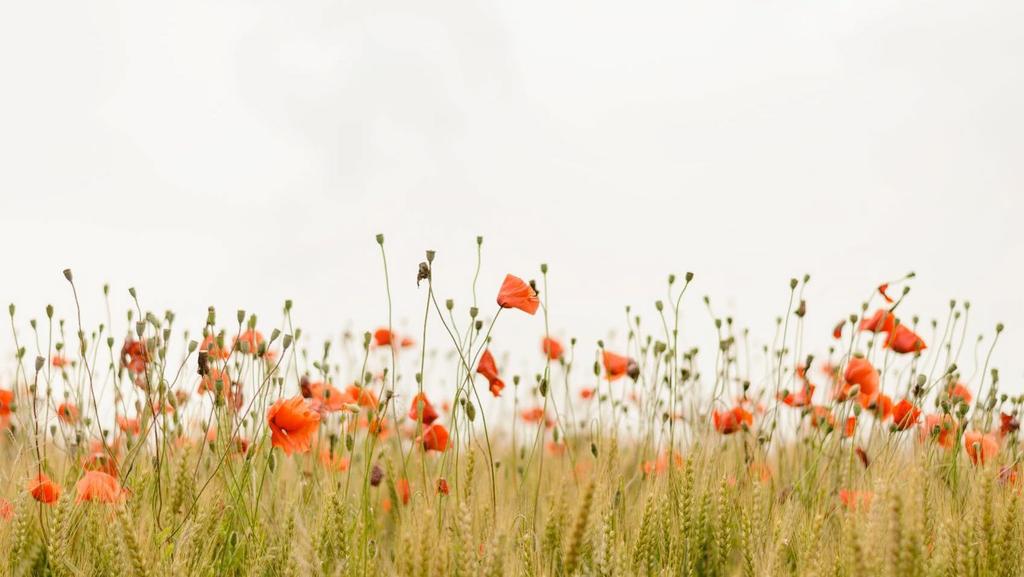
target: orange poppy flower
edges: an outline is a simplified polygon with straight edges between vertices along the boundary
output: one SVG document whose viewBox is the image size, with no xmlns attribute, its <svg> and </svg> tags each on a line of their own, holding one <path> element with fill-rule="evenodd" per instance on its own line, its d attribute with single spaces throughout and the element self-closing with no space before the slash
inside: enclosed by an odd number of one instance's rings
<svg viewBox="0 0 1024 577">
<path fill-rule="evenodd" d="M 547 418 L 546 414 L 543 408 L 539 407 L 535 407 L 530 409 L 524 409 L 520 415 L 523 421 L 527 423 L 534 424 L 545 423 L 546 426 L 550 428 L 553 424 L 551 420 Z"/>
<path fill-rule="evenodd" d="M 523 311 L 531 315 L 535 314 L 539 306 L 540 302 L 536 292 L 532 287 L 521 279 L 510 274 L 507 274 L 499 290 L 497 298 L 497 304 L 503 308 L 515 308 Z"/>
<path fill-rule="evenodd" d="M 300 395 L 289 399 L 281 399 L 277 401 L 267 410 L 267 421 L 272 433 L 272 446 L 281 448 L 287 456 L 294 452 L 305 453 L 310 450 L 312 439 L 317 433 L 320 422 L 320 415 L 309 406 Z"/>
<path fill-rule="evenodd" d="M 857 421 L 857 416 L 850 416 L 846 419 L 846 423 L 844 431 L 844 437 L 849 438 L 855 434 Z"/>
<path fill-rule="evenodd" d="M 395 487 L 396 491 L 403 504 L 408 504 L 411 497 L 411 487 L 409 481 L 404 478 L 396 480 Z"/>
<path fill-rule="evenodd" d="M 57 407 L 57 415 L 59 420 L 63 423 L 68 424 L 72 424 L 76 423 L 79 417 L 79 409 L 73 403 L 65 402 Z"/>
<path fill-rule="evenodd" d="M 116 478 L 102 471 L 93 470 L 88 472 L 76 483 L 77 503 L 88 501 L 106 503 L 117 503 L 126 496 L 126 492 L 120 485 Z"/>
<path fill-rule="evenodd" d="M 825 427 L 834 428 L 835 424 L 835 419 L 831 411 L 827 407 L 818 405 L 819 406 L 812 406 L 809 413 L 811 420 L 810 422 L 812 427 L 817 428 Z"/>
<path fill-rule="evenodd" d="M 551 360 L 556 361 L 561 359 L 564 351 L 564 349 L 560 342 L 550 337 L 546 337 L 542 339 L 542 352 Z"/>
<path fill-rule="evenodd" d="M 850 511 L 865 511 L 869 509 L 875 493 L 868 491 L 863 491 L 840 489 L 838 493 L 838 497 L 841 503 Z"/>
<path fill-rule="evenodd" d="M 851 384 L 859 386 L 860 390 L 859 394 L 869 399 L 873 399 L 879 390 L 879 373 L 868 360 L 862 357 L 852 357 L 848 364 L 844 376 L 846 384 L 843 388 L 843 396 L 848 395 Z"/>
<path fill-rule="evenodd" d="M 345 404 L 353 399 L 334 386 L 320 382 L 314 382 L 309 385 L 311 396 L 318 408 L 328 412 L 336 412 L 342 410 Z"/>
<path fill-rule="evenodd" d="M 378 328 L 373 334 L 374 344 L 379 347 L 391 345 L 394 335 L 388 328 Z"/>
<path fill-rule="evenodd" d="M 779 398 L 785 404 L 792 407 L 802 407 L 809 406 L 811 403 L 815 388 L 814 384 L 806 383 L 800 391 L 796 392 L 790 392 L 784 395 L 780 393 Z"/>
<path fill-rule="evenodd" d="M 53 367 L 58 368 L 62 368 L 71 363 L 66 357 L 59 355 L 54 355 L 51 359 L 51 363 Z"/>
<path fill-rule="evenodd" d="M 650 474 L 654 473 L 660 475 L 668 471 L 669 463 L 669 457 L 667 451 L 663 451 L 656 460 L 646 461 L 643 464 L 643 470 L 646 474 Z M 682 455 L 674 451 L 672 461 L 676 469 L 682 469 L 684 465 L 684 461 Z"/>
<path fill-rule="evenodd" d="M 139 420 L 136 418 L 128 418 L 119 414 L 117 417 L 117 423 L 119 427 L 123 432 L 134 435 L 138 435 L 141 431 Z"/>
<path fill-rule="evenodd" d="M 593 398 L 595 394 L 595 390 L 592 388 L 584 388 L 580 390 L 580 398 L 584 400 L 588 400 Z"/>
<path fill-rule="evenodd" d="M 639 370 L 635 361 L 627 357 L 613 353 L 609 351 L 603 351 L 602 356 L 602 360 L 605 370 L 607 381 L 614 381 L 624 376 L 629 375 L 635 380 L 639 374 Z"/>
<path fill-rule="evenodd" d="M 553 441 L 548 441 L 545 446 L 548 453 L 553 456 L 560 456 L 565 453 L 566 447 L 564 443 Z"/>
<path fill-rule="evenodd" d="M 894 406 L 892 411 L 893 419 L 893 427 L 898 430 L 906 430 L 918 423 L 921 414 L 921 410 L 906 399 L 903 399 Z"/>
<path fill-rule="evenodd" d="M 488 381 L 490 390 L 493 396 L 498 397 L 505 386 L 504 382 L 499 378 L 497 368 L 493 356 L 487 348 L 483 353 L 478 363 L 477 373 L 483 375 Z"/>
<path fill-rule="evenodd" d="M 439 423 L 434 423 L 425 429 L 421 437 L 421 442 L 425 451 L 434 451 L 443 452 L 447 449 L 449 440 L 449 434 L 445 427 Z"/>
<path fill-rule="evenodd" d="M 414 421 L 421 422 L 425 425 L 429 426 L 438 418 L 438 414 L 427 398 L 425 394 L 421 392 L 414 397 L 408 416 Z"/>
<path fill-rule="evenodd" d="M 964 436 L 964 445 L 966 453 L 974 464 L 985 464 L 992 461 L 997 455 L 999 451 L 999 444 L 995 436 L 991 434 L 986 434 L 976 431 L 969 431 Z"/>
<path fill-rule="evenodd" d="M 865 408 L 871 409 L 879 420 L 884 421 L 892 416 L 894 403 L 891 398 L 887 395 L 879 393 L 873 402 L 868 404 Z"/>
<path fill-rule="evenodd" d="M 883 283 L 877 287 L 877 290 L 887 303 L 892 303 L 895 301 L 886 293 L 889 287 L 889 283 Z"/>
<path fill-rule="evenodd" d="M 898 324 L 889 335 L 883 345 L 899 354 L 913 353 L 917 353 L 927 348 L 922 338 L 904 325 Z"/>
<path fill-rule="evenodd" d="M 946 449 L 951 449 L 954 445 L 956 441 L 956 434 L 957 424 L 955 419 L 949 414 L 930 414 L 925 416 L 924 422 L 920 430 L 920 440 L 923 442 L 929 439 L 934 439 L 938 445 Z"/>
<path fill-rule="evenodd" d="M 947 392 L 951 400 L 962 402 L 964 404 L 969 405 L 973 399 L 973 395 L 964 383 L 957 383 L 947 390 Z"/>
<path fill-rule="evenodd" d="M 61 487 L 50 479 L 45 473 L 40 473 L 28 483 L 27 489 L 35 500 L 41 503 L 48 504 L 53 504 L 59 499 L 61 492 Z"/>
<path fill-rule="evenodd" d="M 118 467 L 115 459 L 101 451 L 93 451 L 83 458 L 83 469 L 89 471 L 93 470 L 102 471 L 116 477 L 118 473 Z"/>
<path fill-rule="evenodd" d="M 346 393 L 349 401 L 369 410 L 376 411 L 379 406 L 379 401 L 375 393 L 368 388 L 360 386 L 356 384 L 351 384 L 346 389 Z"/>
<path fill-rule="evenodd" d="M 258 353 L 260 347 L 264 342 L 264 337 L 260 332 L 253 329 L 247 329 L 234 339 L 232 348 L 236 348 L 248 354 L 254 355 Z M 243 349 L 238 345 L 245 344 L 247 348 Z"/>
<path fill-rule="evenodd" d="M 11 520 L 14 515 L 14 508 L 12 504 L 6 499 L 0 498 L 0 519 L 7 521 Z"/>
<path fill-rule="evenodd" d="M 841 339 L 842 335 L 843 329 L 846 323 L 845 320 L 837 323 L 834 327 L 832 333 L 833 338 L 837 340 Z"/>
<path fill-rule="evenodd" d="M 205 351 L 210 358 L 225 360 L 230 356 L 230 351 L 222 347 L 217 344 L 217 338 L 211 334 L 205 337 L 199 348 L 201 352 Z"/>
<path fill-rule="evenodd" d="M 741 407 L 737 406 L 730 410 L 722 412 L 715 410 L 712 413 L 713 423 L 714 427 L 719 433 L 727 435 L 734 433 L 743 429 L 749 429 L 753 424 L 753 415 Z"/>
<path fill-rule="evenodd" d="M 890 333 L 896 325 L 896 318 L 892 313 L 884 309 L 877 309 L 871 318 L 862 318 L 859 325 L 859 331 L 868 331 L 876 333 L 883 332 Z"/>
</svg>

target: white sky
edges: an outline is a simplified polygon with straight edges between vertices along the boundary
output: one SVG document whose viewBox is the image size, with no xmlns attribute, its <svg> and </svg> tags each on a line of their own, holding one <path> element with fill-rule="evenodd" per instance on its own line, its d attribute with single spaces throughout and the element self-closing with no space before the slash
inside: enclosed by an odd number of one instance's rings
<svg viewBox="0 0 1024 577">
<path fill-rule="evenodd" d="M 1024 245 L 1024 66 L 1024 3 L 1014 0 L 977 2 L 888 0 L 600 2 L 593 1 L 145 2 L 7 2 L 0 5 L 0 237 L 5 252 L 0 302 L 17 301 L 23 323 L 50 302 L 70 316 L 71 297 L 59 270 L 72 266 L 85 296 L 87 324 L 101 321 L 100 286 L 109 281 L 123 308 L 128 285 L 138 287 L 144 306 L 197 323 L 212 303 L 226 320 L 240 307 L 276 322 L 281 301 L 293 297 L 299 322 L 317 334 L 372 328 L 386 319 L 375 234 L 387 234 L 399 318 L 417 325 L 422 304 L 412 279 L 424 248 L 436 248 L 438 291 L 466 305 L 477 233 L 486 236 L 480 292 L 487 313 L 504 272 L 535 277 L 539 262 L 551 264 L 552 328 L 589 346 L 622 322 L 625 303 L 650 316 L 668 272 L 697 272 L 685 328 L 690 341 L 707 345 L 712 329 L 698 302 L 703 294 L 762 339 L 770 338 L 775 316 L 785 312 L 788 278 L 810 272 L 808 345 L 823 352 L 832 324 L 858 306 L 876 284 L 914 269 L 919 275 L 903 312 L 944 317 L 949 298 L 972 300 L 972 333 L 1008 324 L 995 358 L 1008 387 L 1024 385 L 1024 307 L 1021 292 Z M 541 320 L 510 315 L 498 324 L 498 343 L 534 361 Z M 0 350 L 11 350 L 10 332 L 3 331 Z"/>
</svg>

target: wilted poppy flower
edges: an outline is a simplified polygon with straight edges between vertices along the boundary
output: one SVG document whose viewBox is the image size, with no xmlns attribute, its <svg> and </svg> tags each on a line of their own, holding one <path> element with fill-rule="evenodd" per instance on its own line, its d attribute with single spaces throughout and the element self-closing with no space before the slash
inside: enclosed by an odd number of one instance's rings
<svg viewBox="0 0 1024 577">
<path fill-rule="evenodd" d="M 368 388 L 353 384 L 347 387 L 346 392 L 349 401 L 369 410 L 377 411 L 379 405 L 379 401 L 375 393 Z"/>
<path fill-rule="evenodd" d="M 425 451 L 434 451 L 443 452 L 447 449 L 449 440 L 449 434 L 445 427 L 439 423 L 435 423 L 426 428 L 422 433 L 421 440 L 423 447 Z"/>
<path fill-rule="evenodd" d="M 27 487 L 29 492 L 36 501 L 46 504 L 52 504 L 59 499 L 61 492 L 61 487 L 50 479 L 45 473 L 39 473 L 36 477 L 30 480 Z"/>
<path fill-rule="evenodd" d="M 508 274 L 505 278 L 497 296 L 497 304 L 503 308 L 516 308 L 525 312 L 531 315 L 535 314 L 539 306 L 540 302 L 536 292 L 532 287 L 521 279 L 510 274 Z"/>
<path fill-rule="evenodd" d="M 425 394 L 421 392 L 414 397 L 409 412 L 409 418 L 417 422 L 421 422 L 425 425 L 430 425 L 438 418 L 438 414 L 427 398 Z"/>
<path fill-rule="evenodd" d="M 602 359 L 608 381 L 614 381 L 633 372 L 634 370 L 638 370 L 635 361 L 627 357 L 613 353 L 609 351 L 603 351 L 602 355 Z"/>
<path fill-rule="evenodd" d="M 989 462 L 996 457 L 999 451 L 999 443 L 993 434 L 986 434 L 976 431 L 969 431 L 964 436 L 964 445 L 966 453 L 974 464 L 984 464 Z"/>
<path fill-rule="evenodd" d="M 317 432 L 320 421 L 320 415 L 310 407 L 300 395 L 289 399 L 281 399 L 275 402 L 268 410 L 266 418 L 272 433 L 272 445 L 281 449 L 288 455 L 294 452 L 304 453 L 310 450 L 312 439 Z"/>
<path fill-rule="evenodd" d="M 199 348 L 200 352 L 205 351 L 210 358 L 225 360 L 230 356 L 230 351 L 218 345 L 217 338 L 211 334 L 205 337 Z"/>
<path fill-rule="evenodd" d="M 887 303 L 892 303 L 895 301 L 886 293 L 889 287 L 889 283 L 883 283 L 877 287 L 877 290 Z"/>
<path fill-rule="evenodd" d="M 889 334 L 884 344 L 888 348 L 899 354 L 914 353 L 922 351 L 927 347 L 922 338 L 904 325 L 899 324 Z"/>
<path fill-rule="evenodd" d="M 741 407 L 738 406 L 728 411 L 712 411 L 713 424 L 715 429 L 720 433 L 726 435 L 734 433 L 744 428 L 750 428 L 753 424 L 753 415 Z"/>
<path fill-rule="evenodd" d="M 951 449 L 954 445 L 956 441 L 956 434 L 957 424 L 955 419 L 949 414 L 930 414 L 925 416 L 924 422 L 920 431 L 920 438 L 922 442 L 928 439 L 934 439 L 938 445 L 946 449 Z"/>
<path fill-rule="evenodd" d="M 79 409 L 73 403 L 65 402 L 57 407 L 57 415 L 59 420 L 63 423 L 68 424 L 72 424 L 76 423 L 79 417 Z"/>
<path fill-rule="evenodd" d="M 86 501 L 106 503 L 117 503 L 125 497 L 125 493 L 116 478 L 102 471 L 93 470 L 87 472 L 76 484 L 76 502 L 80 503 Z"/>
<path fill-rule="evenodd" d="M 842 332 L 846 322 L 845 320 L 837 323 L 834 327 L 832 333 L 833 338 L 838 340 L 842 338 Z"/>
<path fill-rule="evenodd" d="M 862 357 L 852 357 L 848 363 L 844 376 L 846 384 L 843 389 L 843 396 L 849 393 L 852 385 L 859 385 L 859 394 L 869 399 L 873 399 L 879 390 L 879 373 L 868 360 Z"/>
<path fill-rule="evenodd" d="M 896 325 L 896 318 L 892 313 L 884 309 L 877 309 L 871 318 L 863 318 L 859 325 L 859 330 L 864 331 L 868 331 L 876 333 L 883 332 L 890 333 Z"/>
<path fill-rule="evenodd" d="M 120 415 L 118 415 L 116 420 L 119 427 L 123 432 L 133 435 L 138 435 L 141 430 L 140 424 L 138 418 L 130 418 Z"/>
<path fill-rule="evenodd" d="M 542 352 L 551 360 L 556 361 L 561 359 L 564 351 L 563 346 L 556 340 L 549 337 L 542 338 Z"/>
<path fill-rule="evenodd" d="M 490 390 L 493 396 L 498 397 L 505 386 L 504 382 L 499 378 L 497 368 L 493 356 L 487 348 L 482 354 L 477 367 L 477 373 L 483 375 L 488 381 Z"/>
<path fill-rule="evenodd" d="M 841 503 L 850 511 L 865 511 L 869 509 L 874 496 L 873 492 L 869 491 L 863 491 L 840 489 L 838 492 L 838 497 Z"/>
<path fill-rule="evenodd" d="M 408 504 L 411 497 L 411 487 L 409 481 L 404 478 L 396 480 L 395 487 L 396 491 L 403 504 Z"/>
<path fill-rule="evenodd" d="M 918 423 L 921 413 L 920 409 L 906 399 L 903 399 L 894 406 L 892 411 L 893 421 L 893 427 L 898 430 L 906 430 Z"/>
<path fill-rule="evenodd" d="M 1014 433 L 1020 429 L 1020 423 L 1014 415 L 1000 412 L 1000 434 L 1004 436 Z"/>
<path fill-rule="evenodd" d="M 144 372 L 148 361 L 148 354 L 145 344 L 141 341 L 128 339 L 123 344 L 120 356 L 120 360 L 121 366 L 127 368 L 131 372 L 137 374 Z"/>
</svg>

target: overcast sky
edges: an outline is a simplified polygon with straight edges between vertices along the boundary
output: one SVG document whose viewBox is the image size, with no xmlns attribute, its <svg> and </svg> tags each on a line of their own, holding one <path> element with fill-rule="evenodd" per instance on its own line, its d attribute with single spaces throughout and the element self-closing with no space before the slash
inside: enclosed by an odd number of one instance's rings
<svg viewBox="0 0 1024 577">
<path fill-rule="evenodd" d="M 668 272 L 697 273 L 684 330 L 690 342 L 707 345 L 713 332 L 698 298 L 709 293 L 718 314 L 731 314 L 760 341 L 771 338 L 775 316 L 785 312 L 789 277 L 810 273 L 807 347 L 824 352 L 833 323 L 854 310 L 879 282 L 917 271 L 904 312 L 944 318 L 950 298 L 972 300 L 972 332 L 990 332 L 998 320 L 1008 324 L 995 358 L 1009 387 L 1024 385 L 1024 139 L 1023 3 L 1013 0 L 979 2 L 882 0 L 601 2 L 593 1 L 152 2 L 4 2 L 0 8 L 0 232 L 4 256 L 0 300 L 18 302 L 23 323 L 50 302 L 69 317 L 72 300 L 59 270 L 72 266 L 84 295 L 86 323 L 102 321 L 100 286 L 110 281 L 119 308 L 127 305 L 126 287 L 137 286 L 145 308 L 172 308 L 195 328 L 211 303 L 229 317 L 240 307 L 276 323 L 283 299 L 294 298 L 296 320 L 318 335 L 371 328 L 387 320 L 375 233 L 386 233 L 399 323 L 418 324 L 423 304 L 413 279 L 424 249 L 437 249 L 437 291 L 466 306 L 477 234 L 485 236 L 480 295 L 486 315 L 505 272 L 536 277 L 539 262 L 549 263 L 552 330 L 589 346 L 622 324 L 624 304 L 651 316 Z M 495 333 L 502 348 L 534 361 L 541 320 L 507 315 Z M 10 334 L 2 332 L 0 348 L 10 354 Z"/>
</svg>

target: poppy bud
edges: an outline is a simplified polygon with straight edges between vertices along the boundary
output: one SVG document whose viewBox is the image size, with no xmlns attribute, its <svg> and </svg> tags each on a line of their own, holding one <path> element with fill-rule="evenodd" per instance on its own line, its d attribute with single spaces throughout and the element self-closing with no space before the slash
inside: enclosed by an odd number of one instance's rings
<svg viewBox="0 0 1024 577">
<path fill-rule="evenodd" d="M 273 451 L 271 451 L 268 456 L 268 466 L 270 471 L 273 472 L 276 470 L 276 459 Z"/>
<path fill-rule="evenodd" d="M 593 457 L 597 458 L 598 454 L 598 448 L 596 444 L 597 443 L 592 442 L 590 445 L 591 452 L 593 456 Z"/>
<path fill-rule="evenodd" d="M 212 305 L 208 307 L 207 322 L 206 320 L 208 326 L 214 326 L 216 317 L 215 309 Z"/>
<path fill-rule="evenodd" d="M 10 303 L 9 306 L 9 314 L 12 318 L 14 317 L 16 308 L 14 303 Z"/>
<path fill-rule="evenodd" d="M 796 278 L 792 278 L 790 281 L 790 285 L 791 289 L 795 289 L 796 288 L 798 284 L 798 280 Z"/>
<path fill-rule="evenodd" d="M 275 341 L 281 334 L 281 331 L 276 328 L 272 331 L 271 335 L 270 340 L 271 343 Z"/>
<path fill-rule="evenodd" d="M 108 337 L 106 341 L 107 343 L 108 348 L 112 348 L 114 344 L 115 341 L 113 337 Z"/>
<path fill-rule="evenodd" d="M 475 319 L 478 313 L 479 312 L 477 307 L 470 307 L 469 312 L 471 319 Z"/>
<path fill-rule="evenodd" d="M 674 284 L 676 279 L 676 278 L 675 274 L 669 274 L 668 279 L 668 283 L 670 286 Z"/>
<path fill-rule="evenodd" d="M 383 479 L 384 473 L 383 469 L 376 463 L 371 470 L 370 478 L 370 482 L 371 486 L 375 487 L 379 486 Z"/>
<path fill-rule="evenodd" d="M 382 234 L 377 234 L 376 237 L 376 241 L 379 245 L 383 246 L 384 242 L 384 235 Z"/>
<path fill-rule="evenodd" d="M 454 308 L 454 303 L 453 299 L 447 299 L 445 305 L 446 303 L 446 308 L 449 312 L 450 311 Z"/>
<path fill-rule="evenodd" d="M 1002 332 L 1004 329 L 1004 324 L 1000 322 L 996 326 L 996 332 L 997 334 Z"/>
<path fill-rule="evenodd" d="M 72 282 L 73 282 L 73 277 L 71 269 L 63 269 L 63 274 L 67 281 Z"/>
<path fill-rule="evenodd" d="M 542 263 L 540 266 L 540 270 L 542 274 L 546 274 L 548 271 L 548 266 L 546 263 Z"/>
<path fill-rule="evenodd" d="M 45 359 L 41 356 L 37 356 L 35 362 L 35 372 L 39 372 L 44 365 L 45 363 Z"/>
<path fill-rule="evenodd" d="M 283 349 L 288 349 L 292 343 L 293 338 L 291 334 L 287 334 L 283 337 L 282 341 L 282 345 Z"/>
<path fill-rule="evenodd" d="M 657 311 L 661 312 L 663 309 L 663 304 L 661 300 L 657 300 L 656 302 L 655 300 L 655 307 Z"/>
<path fill-rule="evenodd" d="M 465 405 L 465 409 L 467 417 L 471 423 L 475 421 L 476 411 L 475 407 L 471 401 L 467 401 Z"/>
<path fill-rule="evenodd" d="M 547 379 L 541 379 L 539 386 L 539 392 L 542 397 L 546 397 L 548 390 L 548 383 Z"/>
</svg>

